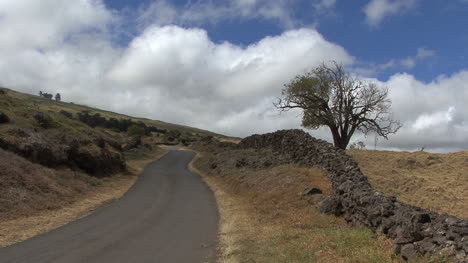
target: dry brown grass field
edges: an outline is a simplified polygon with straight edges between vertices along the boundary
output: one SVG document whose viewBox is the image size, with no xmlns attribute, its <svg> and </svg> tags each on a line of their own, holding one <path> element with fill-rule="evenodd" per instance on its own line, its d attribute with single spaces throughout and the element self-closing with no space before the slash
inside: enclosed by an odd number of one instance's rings
<svg viewBox="0 0 468 263">
<path fill-rule="evenodd" d="M 297 195 L 307 186 L 316 186 L 322 189 L 325 194 L 330 193 L 330 184 L 327 178 L 321 171 L 287 164 L 253 168 L 248 166 L 236 167 L 236 161 L 246 156 L 259 160 L 268 154 L 254 151 L 220 151 L 214 153 L 201 151 L 191 167 L 202 176 L 214 191 L 221 214 L 220 235 L 220 245 L 221 257 L 219 262 L 227 263 L 242 262 L 263 262 L 267 263 L 288 262 L 404 262 L 391 253 L 391 241 L 364 228 L 348 227 L 342 218 L 321 214 L 314 208 L 313 197 Z M 413 262 L 445 262 L 438 258 L 423 258 Z M 216 169 L 212 164 L 216 162 Z"/>
<path fill-rule="evenodd" d="M 369 180 L 373 187 L 386 194 L 395 196 L 401 201 L 435 211 L 440 213 L 444 212 L 464 218 L 468 218 L 468 151 L 444 154 L 439 154 L 423 152 L 401 152 L 385 151 L 363 150 L 348 150 L 347 153 L 351 155 L 359 164 L 364 174 L 369 177 Z"/>
</svg>

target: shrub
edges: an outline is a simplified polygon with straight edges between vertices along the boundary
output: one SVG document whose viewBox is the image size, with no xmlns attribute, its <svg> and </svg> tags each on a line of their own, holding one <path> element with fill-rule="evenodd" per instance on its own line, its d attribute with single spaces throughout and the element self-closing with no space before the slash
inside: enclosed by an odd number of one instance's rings
<svg viewBox="0 0 468 263">
<path fill-rule="evenodd" d="M 141 136 L 145 135 L 145 128 L 141 126 L 137 125 L 132 125 L 128 128 L 127 132 L 129 136 L 133 136 L 137 135 Z"/>
</svg>

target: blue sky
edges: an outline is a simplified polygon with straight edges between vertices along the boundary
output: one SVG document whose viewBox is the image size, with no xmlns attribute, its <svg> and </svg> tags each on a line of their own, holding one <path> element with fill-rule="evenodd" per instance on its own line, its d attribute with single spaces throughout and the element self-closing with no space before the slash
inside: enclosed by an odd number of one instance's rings
<svg viewBox="0 0 468 263">
<path fill-rule="evenodd" d="M 389 90 L 394 119 L 400 120 L 404 127 L 396 134 L 378 142 L 378 147 L 382 149 L 415 150 L 424 146 L 426 150 L 444 152 L 468 149 L 468 53 L 468 0 L 235 0 L 225 1 L 203 0 L 182 1 L 158 0 L 17 0 L 0 2 L 0 85 L 32 94 L 59 92 L 64 100 L 136 116 L 193 126 L 232 136 L 245 136 L 282 129 L 301 128 L 301 111 L 280 114 L 272 103 L 280 96 L 283 85 L 296 76 L 332 60 L 342 63 L 355 76 Z M 329 130 L 323 128 L 310 131 L 311 135 L 331 141 Z M 357 134 L 352 138 L 373 146 L 374 137 Z"/>
<path fill-rule="evenodd" d="M 371 64 L 383 65 L 393 60 L 402 60 L 416 57 L 418 49 L 422 48 L 432 52 L 430 57 L 412 67 L 400 67 L 396 66 L 381 70 L 373 75 L 381 79 L 386 79 L 395 73 L 404 71 L 413 74 L 420 80 L 429 81 L 442 74 L 451 74 L 467 67 L 468 49 L 468 2 L 460 0 L 456 1 L 443 1 L 439 0 L 425 1 L 407 1 L 413 3 L 410 7 L 401 9 L 400 13 L 389 15 L 381 20 L 377 25 L 370 25 L 366 21 L 366 15 L 364 9 L 369 2 L 368 0 L 345 1 L 337 1 L 329 8 L 317 9 L 314 5 L 320 1 L 292 0 L 286 5 L 290 14 L 295 21 L 295 25 L 287 26 L 273 19 L 257 18 L 249 18 L 245 19 L 231 18 L 214 22 L 209 20 L 198 23 L 184 25 L 204 28 L 208 33 L 209 37 L 215 42 L 227 41 L 244 46 L 257 42 L 266 36 L 272 36 L 280 34 L 286 29 L 305 27 L 314 27 L 328 40 L 345 47 L 348 52 L 357 58 L 358 62 L 364 65 Z M 119 11 L 126 10 L 130 13 L 136 13 L 138 9 L 152 4 L 153 0 L 140 0 L 136 1 L 120 0 L 106 0 L 105 4 L 110 8 Z M 175 8 L 182 9 L 201 3 L 197 1 L 179 1 L 169 1 Z M 214 5 L 224 6 L 226 2 L 220 1 L 213 1 Z M 121 41 L 121 45 L 126 45 L 126 41 Z M 129 23 L 133 22 L 130 17 Z"/>
</svg>

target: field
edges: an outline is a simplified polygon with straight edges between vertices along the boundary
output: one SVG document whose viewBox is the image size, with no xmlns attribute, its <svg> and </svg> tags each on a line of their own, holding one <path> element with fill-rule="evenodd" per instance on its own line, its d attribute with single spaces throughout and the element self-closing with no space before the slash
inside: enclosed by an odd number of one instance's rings
<svg viewBox="0 0 468 263">
<path fill-rule="evenodd" d="M 222 258 L 220 262 L 384 262 L 404 262 L 392 253 L 392 243 L 382 235 L 363 228 L 348 227 L 342 218 L 321 214 L 316 209 L 314 196 L 303 196 L 298 194 L 307 186 L 318 186 L 325 194 L 329 194 L 331 189 L 327 177 L 319 170 L 284 163 L 270 164 L 268 158 L 269 152 L 246 150 L 229 151 L 212 147 L 195 147 L 199 153 L 198 158 L 192 163 L 192 168 L 203 176 L 215 193 L 221 213 L 220 237 Z M 413 262 L 445 262 L 439 257 L 424 257 Z"/>
<path fill-rule="evenodd" d="M 364 174 L 369 177 L 370 182 L 374 188 L 389 195 L 397 196 L 401 201 L 428 209 L 441 213 L 447 213 L 461 217 L 468 218 L 468 152 L 460 152 L 445 154 L 438 154 L 423 152 L 399 152 L 364 150 L 349 150 L 348 152 L 359 164 Z"/>
</svg>

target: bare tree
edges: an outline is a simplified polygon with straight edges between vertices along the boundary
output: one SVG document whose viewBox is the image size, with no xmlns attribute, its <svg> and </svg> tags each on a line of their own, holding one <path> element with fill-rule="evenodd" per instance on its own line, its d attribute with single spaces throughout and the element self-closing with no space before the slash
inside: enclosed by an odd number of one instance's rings
<svg viewBox="0 0 468 263">
<path fill-rule="evenodd" d="M 335 146 L 342 149 L 346 148 L 352 136 L 357 130 L 365 134 L 372 132 L 387 139 L 389 134 L 396 133 L 401 127 L 400 123 L 392 119 L 391 102 L 388 96 L 388 89 L 378 87 L 375 83 L 359 80 L 343 70 L 342 65 L 335 62 L 330 67 L 324 64 L 305 74 L 296 76 L 290 83 L 286 84 L 282 92 L 283 97 L 273 104 L 281 111 L 298 108 L 303 110 L 302 126 L 306 128 L 317 129 L 322 126 L 328 126 L 332 134 Z"/>
</svg>

